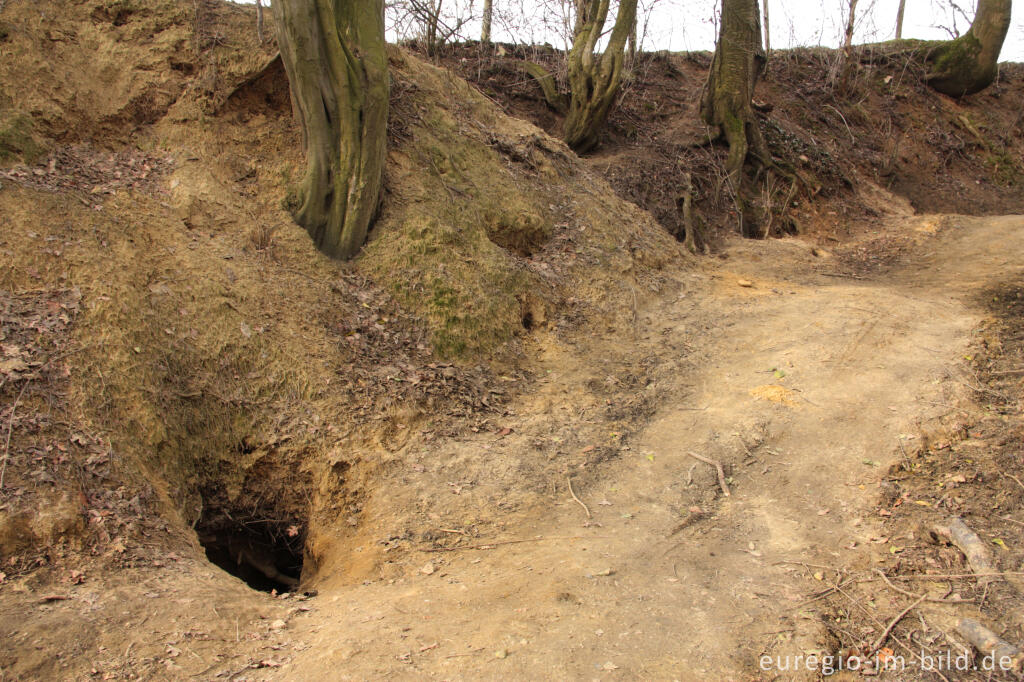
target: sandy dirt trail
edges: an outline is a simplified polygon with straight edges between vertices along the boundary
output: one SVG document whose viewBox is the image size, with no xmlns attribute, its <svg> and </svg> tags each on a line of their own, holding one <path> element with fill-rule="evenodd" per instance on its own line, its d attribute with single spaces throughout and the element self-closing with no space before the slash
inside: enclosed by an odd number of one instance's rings
<svg viewBox="0 0 1024 682">
<path fill-rule="evenodd" d="M 630 451 L 599 484 L 577 491 L 593 517 L 568 496 L 520 536 L 552 538 L 486 550 L 422 555 L 435 571 L 397 582 L 323 591 L 315 612 L 290 622 L 291 635 L 309 644 L 287 669 L 289 678 L 335 677 L 550 678 L 748 679 L 758 674 L 758 657 L 775 641 L 774 653 L 805 651 L 815 647 L 814 619 L 796 608 L 819 584 L 797 563 L 838 565 L 869 562 L 875 520 L 866 517 L 883 473 L 899 452 L 897 438 L 914 435 L 917 425 L 943 410 L 943 390 L 961 381 L 953 369 L 980 317 L 972 302 L 982 286 L 1018 277 L 1024 269 L 1024 217 L 955 218 L 937 238 L 925 235 L 938 221 L 914 219 L 925 240 L 913 262 L 867 279 L 825 276 L 806 246 L 792 241 L 735 245 L 725 263 L 706 266 L 693 290 L 656 316 L 644 334 L 679 335 L 705 349 L 686 404 L 665 406 Z M 711 468 L 688 455 L 692 451 L 721 461 L 729 469 L 731 494 L 696 511 L 701 492 L 718 487 Z"/>
<path fill-rule="evenodd" d="M 12 587 L 3 608 L 17 667 L 3 673 L 33 678 L 143 675 L 146 679 L 621 679 L 702 680 L 795 679 L 758 669 L 761 654 L 796 655 L 824 646 L 816 603 L 803 603 L 824 585 L 813 576 L 820 565 L 869 570 L 887 548 L 876 542 L 883 519 L 874 515 L 888 469 L 929 425 L 971 395 L 962 360 L 983 317 L 980 295 L 985 288 L 1024 277 L 1024 216 L 992 218 L 908 218 L 882 236 L 911 235 L 916 243 L 905 263 L 862 277 L 839 276 L 837 260 L 795 240 L 732 243 L 725 259 L 702 259 L 668 303 L 639 310 L 628 334 L 616 328 L 573 349 L 551 343 L 539 369 L 549 377 L 511 405 L 523 425 L 600 417 L 564 411 L 627 350 L 657 356 L 660 409 L 616 457 L 588 470 L 573 470 L 575 501 L 561 477 L 543 494 L 501 489 L 520 479 L 505 452 L 501 471 L 454 500 L 493 522 L 480 538 L 459 538 L 447 545 L 521 540 L 484 549 L 429 552 L 432 543 L 414 536 L 392 556 L 378 542 L 392 518 L 367 531 L 342 572 L 317 575 L 318 596 L 310 601 L 270 599 L 196 556 L 168 556 L 164 563 L 60 588 L 63 596 L 52 602 L 28 585 Z M 493 432 L 447 443 L 445 453 L 429 453 L 443 469 L 425 485 L 393 477 L 375 502 L 381 510 L 453 493 L 445 483 L 467 459 L 496 457 Z M 713 469 L 690 452 L 722 462 L 731 495 L 723 496 Z M 502 505 L 505 499 L 527 500 L 523 509 Z M 516 452 L 527 465 L 542 454 Z"/>
</svg>

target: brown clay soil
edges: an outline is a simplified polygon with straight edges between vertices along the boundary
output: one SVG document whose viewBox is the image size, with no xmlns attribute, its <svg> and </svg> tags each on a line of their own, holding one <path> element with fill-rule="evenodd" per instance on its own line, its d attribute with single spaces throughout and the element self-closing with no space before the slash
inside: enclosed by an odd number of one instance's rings
<svg viewBox="0 0 1024 682">
<path fill-rule="evenodd" d="M 491 101 L 453 74 L 393 49 L 394 94 L 385 209 L 361 257 L 345 265 L 321 257 L 279 206 L 302 163 L 274 46 L 256 44 L 251 10 L 228 4 L 90 0 L 77 4 L 8 0 L 0 18 L 16 27 L 0 45 L 0 80 L 39 86 L 0 94 L 0 129 L 15 156 L 0 175 L 0 679 L 814 679 L 814 671 L 793 672 L 798 656 L 840 654 L 865 669 L 881 652 L 907 661 L 881 679 L 941 679 L 913 656 L 973 653 L 955 629 L 959 618 L 975 618 L 1015 645 L 1024 640 L 1021 446 L 1023 217 L 939 215 L 979 203 L 978 213 L 1019 212 L 1018 161 L 1004 174 L 999 155 L 1019 145 L 1019 68 L 980 100 L 955 104 L 904 84 L 860 105 L 835 101 L 850 130 L 796 126 L 794 116 L 830 111 L 814 73 L 828 55 L 797 55 L 771 72 L 779 129 L 799 128 L 786 153 L 805 154 L 826 187 L 792 212 L 805 234 L 755 242 L 728 235 L 728 213 L 703 194 L 714 256 L 695 258 L 669 236 L 671 195 L 632 196 L 637 179 L 655 167 L 658 125 L 679 132 L 693 101 L 627 135 L 628 105 L 598 156 L 584 161 L 520 117 L 512 104 Z M 947 135 L 963 113 L 955 154 L 919 140 L 908 123 L 884 173 L 867 170 L 889 137 L 844 163 L 829 162 L 872 125 L 851 115 L 858 105 Z M 955 515 L 978 533 L 1005 579 L 979 585 L 963 555 L 930 532 Z M 650 58 L 649 77 L 696 79 L 702 56 Z M 719 150 L 680 142 L 705 193 L 720 163 Z M 801 114 L 778 94 L 787 81 L 813 101 Z M 676 95 L 663 86 L 634 100 L 657 108 Z M 906 152 L 945 154 L 947 174 Z M 986 671 L 946 671 L 945 679 L 990 679 Z M 1000 135 L 971 142 L 968 127 Z M 679 168 L 658 176 L 669 191 Z"/>
<path fill-rule="evenodd" d="M 431 522 L 405 537 L 387 534 L 389 508 L 372 510 L 378 531 L 348 548 L 347 572 L 317 576 L 317 597 L 278 599 L 251 591 L 192 551 L 168 552 L 134 566 L 94 573 L 85 565 L 43 579 L 37 572 L 6 577 L 3 603 L 8 666 L 13 676 L 220 677 L 268 678 L 489 677 L 597 677 L 703 679 L 756 679 L 760 655 L 796 655 L 874 640 L 883 623 L 912 601 L 873 582 L 848 587 L 850 599 L 806 600 L 853 576 L 970 572 L 950 548 L 930 548 L 907 519 L 912 513 L 936 521 L 956 512 L 993 539 L 1000 567 L 1014 571 L 1020 563 L 1019 500 L 1016 406 L 979 398 L 974 387 L 1004 396 L 1020 389 L 1018 382 L 986 389 L 975 362 L 1013 364 L 1012 355 L 976 356 L 980 331 L 991 354 L 994 340 L 1020 327 L 989 320 L 994 288 L 1020 276 L 1024 220 L 1011 218 L 908 218 L 893 226 L 919 240 L 910 258 L 883 275 L 835 278 L 834 262 L 796 241 L 730 244 L 725 262 L 709 261 L 693 271 L 674 299 L 639 309 L 636 323 L 561 351 L 543 349 L 536 390 L 511 402 L 501 430 L 462 436 L 405 450 L 387 480 L 387 506 L 423 503 Z M 515 456 L 502 441 L 511 433 L 528 433 L 540 457 L 547 443 L 569 438 L 585 423 L 610 424 L 617 404 L 593 406 L 593 358 L 613 358 L 624 346 L 648 358 L 663 399 L 650 422 L 627 447 L 610 430 L 596 433 L 590 444 L 555 453 L 563 467 L 532 506 L 506 513 L 494 486 Z M 901 637 L 946 634 L 956 615 L 979 615 L 1013 641 L 1020 630 L 1011 610 L 1020 600 L 1009 584 L 994 586 L 986 603 L 934 605 L 917 617 L 894 632 Z M 730 496 L 724 498 L 712 468 L 688 455 L 693 451 L 724 464 Z M 486 457 L 494 478 L 461 474 L 461 461 Z M 618 456 L 602 464 L 587 463 L 589 452 L 612 445 Z M 617 362 L 597 361 L 611 383 L 624 380 Z M 981 599 L 971 579 L 950 584 L 965 598 Z M 956 640 L 932 640 L 931 651 L 956 646 Z M 914 591 L 933 590 L 932 583 L 913 582 Z"/>
</svg>

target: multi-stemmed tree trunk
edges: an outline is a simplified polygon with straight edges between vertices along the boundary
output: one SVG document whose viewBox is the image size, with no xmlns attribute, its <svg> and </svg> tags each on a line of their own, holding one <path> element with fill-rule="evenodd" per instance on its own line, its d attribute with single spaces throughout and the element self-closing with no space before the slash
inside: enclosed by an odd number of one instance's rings
<svg viewBox="0 0 1024 682">
<path fill-rule="evenodd" d="M 414 3 L 423 19 L 427 54 L 432 57 L 436 56 L 440 46 L 439 37 L 439 29 L 442 0 L 427 0 L 427 2 L 419 3 Z"/>
<path fill-rule="evenodd" d="M 939 92 L 955 97 L 960 97 L 978 92 L 987 87 L 995 80 L 999 55 L 1011 21 L 1011 0 L 978 0 L 976 15 L 969 30 L 962 36 L 934 47 L 927 56 L 932 68 L 927 79 L 928 84 Z"/>
<path fill-rule="evenodd" d="M 610 0 L 576 0 L 576 14 L 573 44 L 568 56 L 568 77 L 570 89 L 570 99 L 563 130 L 563 138 L 568 145 L 579 153 L 587 152 L 597 145 L 599 131 L 605 122 L 618 94 L 622 79 L 625 46 L 636 22 L 637 0 L 620 0 L 616 20 L 603 53 L 595 54 L 596 46 L 603 33 L 609 10 Z"/>
<path fill-rule="evenodd" d="M 274 0 L 272 6 L 277 22 L 281 56 L 290 84 L 294 104 L 301 120 L 307 159 L 306 173 L 294 200 L 293 217 L 309 232 L 317 247 L 328 255 L 347 260 L 360 250 L 379 205 L 385 157 L 389 89 L 382 0 Z"/>
<path fill-rule="evenodd" d="M 701 104 L 701 116 L 716 137 L 723 136 L 730 147 L 726 163 L 727 180 L 734 194 L 743 236 L 761 237 L 760 217 L 746 199 L 748 191 L 744 178 L 744 166 L 749 154 L 764 166 L 773 167 L 773 162 L 765 144 L 751 104 L 755 86 L 764 66 L 765 58 L 761 43 L 761 31 L 757 0 L 722 0 L 722 9 L 720 33 L 707 84 Z"/>
</svg>

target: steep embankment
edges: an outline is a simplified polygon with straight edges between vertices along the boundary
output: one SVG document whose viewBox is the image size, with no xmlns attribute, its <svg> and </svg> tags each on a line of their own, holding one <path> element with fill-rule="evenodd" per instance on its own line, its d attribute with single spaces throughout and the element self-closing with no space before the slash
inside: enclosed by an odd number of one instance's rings
<svg viewBox="0 0 1024 682">
<path fill-rule="evenodd" d="M 270 45 L 256 45 L 252 9 L 208 0 L 194 3 L 88 0 L 76 3 L 8 1 L 0 12 L 0 83 L 8 84 L 0 102 L 7 165 L 0 176 L 0 335 L 0 640 L 0 675 L 18 678 L 342 677 L 649 676 L 685 679 L 755 675 L 758 653 L 817 650 L 874 638 L 903 605 L 866 597 L 870 622 L 852 620 L 845 602 L 809 612 L 803 603 L 822 584 L 809 565 L 900 568 L 901 552 L 910 548 L 923 566 L 932 558 L 914 537 L 873 520 L 896 437 L 970 402 L 950 369 L 967 347 L 967 331 L 980 320 L 976 293 L 1022 271 L 1019 221 L 879 221 L 879 236 L 830 252 L 793 239 L 728 244 L 723 259 L 688 260 L 648 214 L 616 197 L 608 185 L 558 142 L 500 110 L 462 80 L 400 51 L 392 52 L 394 95 L 385 209 L 362 256 L 348 265 L 325 260 L 278 206 L 303 166 L 283 78 Z M 926 507 L 929 514 L 981 509 L 987 488 L 974 501 L 945 496 Z M 802 149 L 842 149 L 823 127 Z M 826 202 L 800 208 L 826 215 L 845 190 L 833 183 Z M 252 590 L 214 563 L 263 589 L 320 591 L 283 597 Z M 726 465 L 728 498 L 711 468 L 690 451 Z M 652 190 L 674 180 L 636 162 Z M 979 594 L 981 617 L 1011 628 Z M 906 456 L 935 460 L 933 443 Z M 900 496 L 879 519 L 906 512 Z M 1015 546 L 1000 560 L 1020 563 Z M 899 203 L 878 189 L 879 205 Z"/>
<path fill-rule="evenodd" d="M 767 143 L 775 156 L 817 179 L 820 189 L 814 197 L 800 193 L 788 214 L 795 223 L 778 222 L 772 230 L 777 235 L 792 227 L 826 242 L 844 240 L 894 207 L 887 192 L 906 200 L 916 212 L 988 215 L 1024 212 L 1024 64 L 1002 64 L 997 82 L 985 91 L 959 101 L 943 96 L 923 85 L 924 65 L 865 51 L 857 55 L 858 63 L 845 90 L 833 84 L 840 53 L 824 49 L 774 51 L 754 97 Z M 699 117 L 699 102 L 711 57 L 710 53 L 642 54 L 632 67 L 619 107 L 613 113 L 599 149 L 588 161 L 621 195 L 651 212 L 672 233 L 682 233 L 681 202 L 686 173 L 692 174 L 695 208 L 718 232 L 735 232 L 728 193 L 722 187 L 724 148 L 707 144 L 707 131 Z M 443 63 L 470 80 L 509 111 L 556 134 L 561 120 L 545 106 L 539 86 L 523 71 L 523 59 L 541 61 L 558 74 L 558 54 L 547 50 L 509 46 L 503 56 L 481 51 L 477 46 L 454 46 L 442 58 Z M 790 187 L 782 183 L 766 189 L 764 201 L 776 205 L 785 201 Z"/>
<path fill-rule="evenodd" d="M 536 356 L 604 324 L 618 325 L 640 297 L 665 286 L 663 266 L 683 256 L 648 214 L 621 200 L 557 141 L 503 113 L 466 83 L 397 50 L 393 51 L 394 99 L 385 207 L 362 256 L 349 265 L 324 259 L 278 206 L 301 169 L 300 135 L 292 122 L 286 82 L 270 47 L 256 44 L 252 10 L 231 4 L 92 0 L 75 4 L 13 1 L 3 6 L 0 81 L 8 85 L 0 101 L 6 168 L 0 176 L 1 247 L 8 266 L 0 275 L 4 315 L 3 395 L 11 443 L 5 448 L 0 535 L 6 580 L 45 584 L 82 560 L 81 550 L 100 557 L 99 565 L 163 565 L 166 551 L 195 560 L 203 557 L 193 527 L 215 561 L 261 572 L 266 561 L 312 585 L 322 569 L 337 576 L 364 572 L 376 562 L 380 546 L 355 560 L 346 548 L 383 534 L 421 527 L 429 510 L 391 490 L 391 480 L 405 476 L 409 452 L 452 433 L 493 431 L 510 398 L 530 388 Z M 556 462 L 518 458 L 501 462 L 464 461 L 460 478 L 493 477 L 489 496 L 514 510 L 538 494 L 537 480 Z M 523 435 L 507 437 L 508 450 L 529 451 Z M 535 478 L 506 496 L 507 486 Z"/>
</svg>

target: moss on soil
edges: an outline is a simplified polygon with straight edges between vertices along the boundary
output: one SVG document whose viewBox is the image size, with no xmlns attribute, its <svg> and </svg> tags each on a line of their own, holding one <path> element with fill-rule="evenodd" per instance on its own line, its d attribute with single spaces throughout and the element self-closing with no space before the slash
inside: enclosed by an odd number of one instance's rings
<svg viewBox="0 0 1024 682">
<path fill-rule="evenodd" d="M 46 149 L 34 136 L 32 123 L 30 117 L 23 115 L 15 115 L 4 121 L 0 118 L 0 162 L 8 162 L 14 160 L 21 160 L 32 165 L 45 153 Z"/>
</svg>

